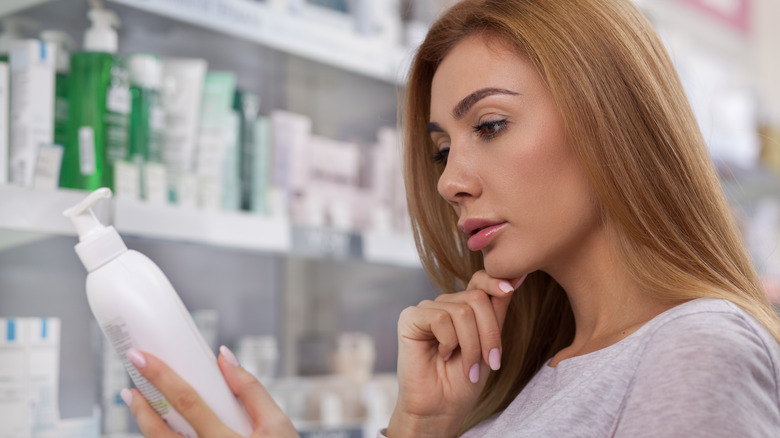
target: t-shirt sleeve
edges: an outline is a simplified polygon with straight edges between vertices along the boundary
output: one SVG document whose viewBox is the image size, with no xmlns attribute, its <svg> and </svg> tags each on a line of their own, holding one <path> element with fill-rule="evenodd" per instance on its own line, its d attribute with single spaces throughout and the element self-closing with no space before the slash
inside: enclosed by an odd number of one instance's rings
<svg viewBox="0 0 780 438">
<path fill-rule="evenodd" d="M 614 431 L 615 437 L 647 437 L 670 436 L 701 437 L 780 437 L 780 406 L 777 377 L 777 366 L 766 342 L 742 316 L 728 313 L 713 313 L 694 318 L 682 316 L 668 322 L 658 329 L 646 346 L 623 404 Z"/>
</svg>

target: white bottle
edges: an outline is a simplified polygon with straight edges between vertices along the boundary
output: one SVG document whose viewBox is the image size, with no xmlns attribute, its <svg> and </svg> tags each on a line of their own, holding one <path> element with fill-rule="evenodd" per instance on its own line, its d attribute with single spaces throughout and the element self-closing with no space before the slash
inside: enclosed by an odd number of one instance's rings
<svg viewBox="0 0 780 438">
<path fill-rule="evenodd" d="M 104 226 L 98 221 L 91 208 L 99 199 L 112 197 L 109 188 L 99 188 L 77 205 L 65 211 L 64 215 L 71 219 L 77 230 L 80 242 L 75 246 L 76 252 L 89 273 L 86 282 L 88 301 L 92 311 L 103 332 L 122 359 L 135 385 L 154 408 L 174 431 L 180 433 L 186 438 L 196 438 L 197 434 L 181 415 L 175 411 L 156 388 L 143 378 L 126 358 L 127 350 L 134 348 L 155 355 L 192 386 L 222 421 L 236 432 L 247 437 L 252 433 L 251 423 L 246 412 L 227 385 L 218 367 L 216 358 L 198 331 L 188 311 L 164 274 L 149 258 L 138 252 L 128 249 L 113 226 Z"/>
</svg>

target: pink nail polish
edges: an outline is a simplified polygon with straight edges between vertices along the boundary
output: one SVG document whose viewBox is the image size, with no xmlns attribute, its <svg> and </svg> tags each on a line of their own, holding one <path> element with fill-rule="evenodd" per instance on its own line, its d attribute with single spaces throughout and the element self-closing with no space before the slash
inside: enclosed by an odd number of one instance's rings
<svg viewBox="0 0 780 438">
<path fill-rule="evenodd" d="M 514 289 L 512 286 L 512 285 L 505 281 L 501 281 L 499 284 L 499 289 L 500 289 L 505 293 L 509 293 L 513 291 Z"/>
<path fill-rule="evenodd" d="M 478 363 L 473 365 L 472 366 L 469 371 L 469 380 L 473 383 L 477 383 L 479 380 L 479 365 Z"/>
<path fill-rule="evenodd" d="M 489 351 L 489 364 L 491 369 L 494 370 L 498 370 L 500 367 L 500 362 L 501 354 L 499 348 L 495 348 Z"/>
<path fill-rule="evenodd" d="M 138 369 L 144 368 L 146 365 L 146 360 L 141 352 L 133 348 L 128 350 L 126 356 L 131 363 Z"/>
<path fill-rule="evenodd" d="M 133 395 L 131 391 L 129 389 L 125 388 L 120 391 L 120 395 L 125 404 L 129 407 L 132 403 Z"/>
<path fill-rule="evenodd" d="M 526 278 L 528 276 L 526 275 L 528 274 L 524 275 L 515 283 L 514 288 L 515 290 L 520 287 Z"/>
<path fill-rule="evenodd" d="M 221 355 L 225 358 L 227 362 L 235 367 L 239 367 L 239 363 L 236 357 L 231 350 L 227 347 L 223 345 L 219 347 L 219 350 Z"/>
</svg>

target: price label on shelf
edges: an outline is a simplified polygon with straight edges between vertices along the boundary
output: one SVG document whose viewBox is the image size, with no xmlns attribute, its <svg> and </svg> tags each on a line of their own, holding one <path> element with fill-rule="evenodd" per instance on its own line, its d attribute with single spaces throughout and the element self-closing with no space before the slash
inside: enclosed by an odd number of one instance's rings
<svg viewBox="0 0 780 438">
<path fill-rule="evenodd" d="M 341 258 L 362 258 L 362 243 L 359 235 L 354 234 L 344 231 L 322 228 L 295 227 L 295 225 L 292 229 L 292 240 L 293 252 L 297 254 L 309 256 Z"/>
</svg>

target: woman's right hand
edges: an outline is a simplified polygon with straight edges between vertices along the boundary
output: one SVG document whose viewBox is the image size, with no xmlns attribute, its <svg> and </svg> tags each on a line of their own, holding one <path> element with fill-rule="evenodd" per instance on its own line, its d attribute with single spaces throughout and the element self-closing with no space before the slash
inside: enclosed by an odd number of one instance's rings
<svg viewBox="0 0 780 438">
<path fill-rule="evenodd" d="M 399 397 L 387 431 L 388 438 L 412 436 L 455 436 L 484 386 L 490 369 L 498 370 L 501 359 L 501 331 L 513 291 L 521 284 L 525 277 L 507 281 L 490 277 L 483 269 L 473 275 L 465 291 L 441 295 L 433 301 L 426 300 L 416 306 L 405 309 L 400 316 L 398 329 L 399 343 L 398 371 L 399 383 Z"/>
</svg>

